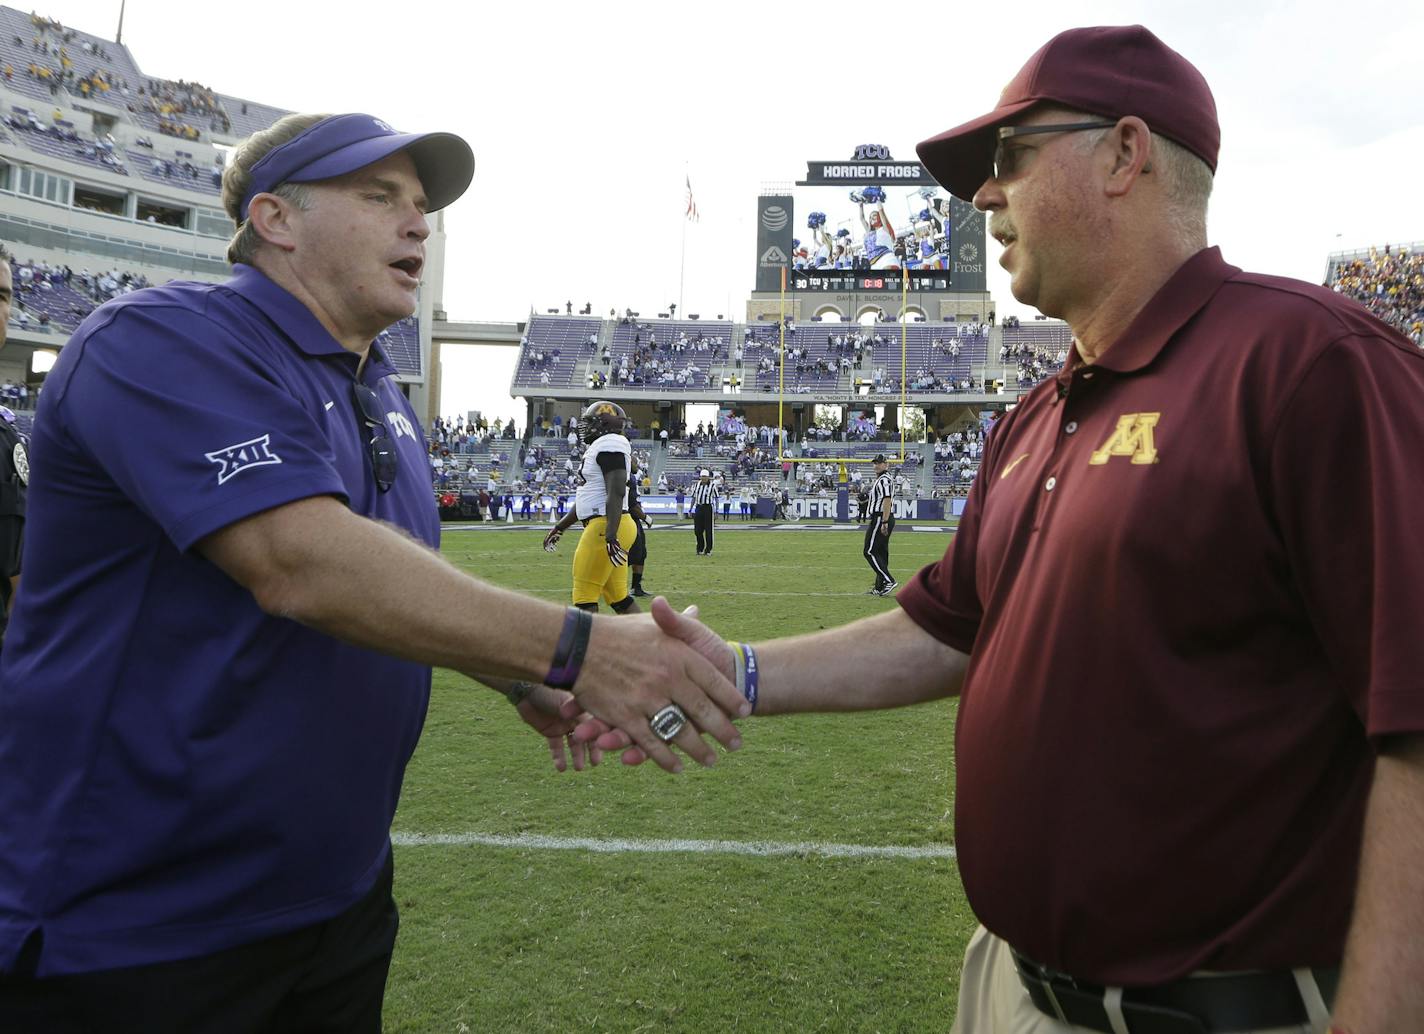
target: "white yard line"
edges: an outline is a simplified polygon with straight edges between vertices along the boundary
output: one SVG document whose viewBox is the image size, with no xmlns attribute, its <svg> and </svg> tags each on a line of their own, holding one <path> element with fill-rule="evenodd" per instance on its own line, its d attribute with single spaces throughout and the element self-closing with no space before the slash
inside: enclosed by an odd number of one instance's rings
<svg viewBox="0 0 1424 1034">
<path fill-rule="evenodd" d="M 479 846 L 547 850 L 579 850 L 600 853 L 677 853 L 731 855 L 762 857 L 800 856 L 808 855 L 835 858 L 951 859 L 957 856 L 951 845 L 889 846 L 848 844 L 816 841 L 800 842 L 564 837 L 535 834 L 504 835 L 471 833 L 448 834 L 392 833 L 392 841 L 399 846 Z"/>
</svg>

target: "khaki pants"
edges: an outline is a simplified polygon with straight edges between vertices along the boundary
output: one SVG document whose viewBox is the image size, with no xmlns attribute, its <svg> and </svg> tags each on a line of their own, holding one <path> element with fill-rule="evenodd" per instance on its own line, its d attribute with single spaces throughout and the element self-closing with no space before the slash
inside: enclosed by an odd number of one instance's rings
<svg viewBox="0 0 1424 1034">
<path fill-rule="evenodd" d="M 977 928 L 966 949 L 960 984 L 957 1013 L 951 1034 L 1088 1034 L 1088 1029 L 1064 1023 L 1039 1011 L 1032 1003 L 1019 977 L 1007 944 L 981 925 Z M 1328 1014 L 1322 1011 L 1319 1019 L 1303 1025 L 1249 1032 L 1249 1034 L 1324 1034 L 1328 1025 Z"/>
</svg>

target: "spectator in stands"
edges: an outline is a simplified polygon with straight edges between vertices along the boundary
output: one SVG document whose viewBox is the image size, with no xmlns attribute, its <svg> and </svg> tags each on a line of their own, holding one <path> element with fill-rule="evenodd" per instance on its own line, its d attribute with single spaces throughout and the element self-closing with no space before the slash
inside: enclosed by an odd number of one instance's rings
<svg viewBox="0 0 1424 1034">
<path fill-rule="evenodd" d="M 767 713 L 900 706 L 962 692 L 955 737 L 957 862 L 970 905 L 985 923 L 967 948 L 954 1031 L 1356 1031 L 1424 1031 L 1424 870 L 1419 863 L 1424 814 L 1424 642 L 1415 625 L 1424 602 L 1418 443 L 1424 442 L 1424 356 L 1391 328 L 1322 287 L 1240 271 L 1207 245 L 1206 214 L 1220 138 L 1215 102 L 1201 73 L 1141 26 L 1067 30 L 1042 47 L 1004 89 L 997 110 L 918 145 L 929 173 L 987 213 L 1017 300 L 1068 322 L 1076 338 L 1067 367 L 1000 420 L 948 553 L 899 592 L 899 609 L 844 628 L 738 650 L 703 626 L 676 614 L 664 623 L 731 674 L 758 673 L 758 709 Z M 1190 513 L 1187 530 L 1165 515 Z"/>
<path fill-rule="evenodd" d="M 1334 291 L 1355 299 L 1381 319 L 1393 326 L 1419 346 L 1424 347 L 1424 252 L 1412 253 L 1407 247 L 1397 252 L 1387 245 L 1382 250 L 1370 248 L 1367 259 L 1355 258 L 1334 265 L 1332 282 L 1326 282 Z"/>
<path fill-rule="evenodd" d="M 406 762 L 419 735 L 435 661 L 508 689 L 526 721 L 552 737 L 570 726 L 534 708 L 577 702 L 620 723 L 676 770 L 668 739 L 705 763 L 714 757 L 691 721 L 661 739 L 649 722 L 675 698 L 730 746 L 740 742 L 725 716 L 745 709 L 734 685 L 650 623 L 595 618 L 488 585 L 460 572 L 436 555 L 439 529 L 416 415 L 372 339 L 415 308 L 429 212 L 455 201 L 474 172 L 469 146 L 450 134 L 401 135 L 370 115 L 288 116 L 238 149 L 224 179 L 224 205 L 238 227 L 228 251 L 237 271 L 226 284 L 177 283 L 123 298 L 69 342 L 53 368 L 38 421 L 25 580 L 0 660 L 0 873 L 0 1030 L 89 1031 L 376 1030 L 396 924 L 389 829 Z"/>
</svg>

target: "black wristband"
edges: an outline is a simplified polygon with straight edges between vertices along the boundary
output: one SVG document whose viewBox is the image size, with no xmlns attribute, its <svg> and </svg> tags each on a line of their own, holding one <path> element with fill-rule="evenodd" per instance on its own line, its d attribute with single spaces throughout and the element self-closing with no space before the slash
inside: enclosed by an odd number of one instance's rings
<svg viewBox="0 0 1424 1034">
<path fill-rule="evenodd" d="M 592 613 L 572 606 L 567 609 L 557 648 L 548 674 L 543 681 L 546 685 L 560 689 L 571 689 L 578 677 L 587 649 L 593 621 Z"/>
<path fill-rule="evenodd" d="M 522 680 L 516 680 L 504 694 L 510 703 L 516 706 L 526 699 L 536 688 L 535 684 Z"/>
</svg>

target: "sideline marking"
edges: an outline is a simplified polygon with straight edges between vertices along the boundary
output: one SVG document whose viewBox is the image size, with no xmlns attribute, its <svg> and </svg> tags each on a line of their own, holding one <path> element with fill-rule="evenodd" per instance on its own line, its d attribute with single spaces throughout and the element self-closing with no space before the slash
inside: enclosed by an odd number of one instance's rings
<svg viewBox="0 0 1424 1034">
<path fill-rule="evenodd" d="M 535 834 L 504 835 L 471 833 L 450 834 L 394 833 L 391 840 L 398 846 L 484 846 L 526 849 L 581 850 L 599 853 L 672 853 L 717 854 L 769 857 L 808 855 L 841 858 L 956 859 L 955 847 L 948 845 L 902 846 L 881 846 L 818 842 L 729 841 L 724 840 L 593 838 L 563 837 Z"/>
</svg>

